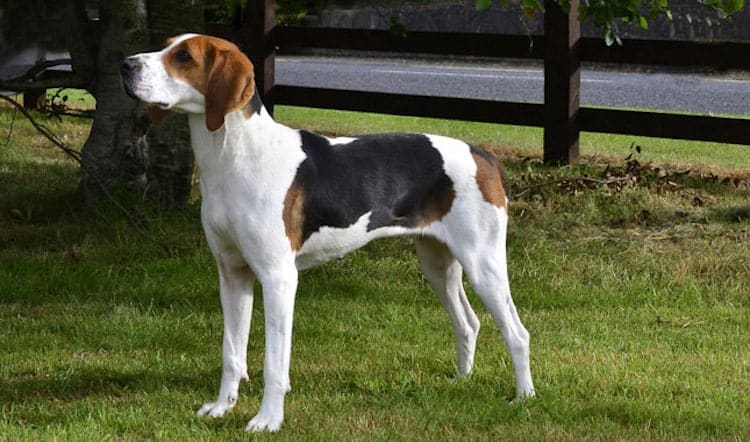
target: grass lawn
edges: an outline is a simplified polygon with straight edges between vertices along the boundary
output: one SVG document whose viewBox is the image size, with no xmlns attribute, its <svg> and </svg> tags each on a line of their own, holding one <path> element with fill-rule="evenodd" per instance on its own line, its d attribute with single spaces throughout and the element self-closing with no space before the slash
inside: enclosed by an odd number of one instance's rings
<svg viewBox="0 0 750 442">
<path fill-rule="evenodd" d="M 676 158 L 670 149 L 685 142 L 637 141 L 644 148 L 639 163 L 623 164 L 631 139 L 605 136 L 584 141 L 585 165 L 553 169 L 527 157 L 540 151 L 539 137 L 527 129 L 434 120 L 361 115 L 280 107 L 277 116 L 283 121 L 333 134 L 403 130 L 447 133 L 490 147 L 504 157 L 514 189 L 508 247 L 511 285 L 519 312 L 532 337 L 531 363 L 539 398 L 510 404 L 514 383 L 508 352 L 482 305 L 471 292 L 469 296 L 482 322 L 474 374 L 469 379 L 454 381 L 455 348 L 449 319 L 421 277 L 410 240 L 378 241 L 351 255 L 302 274 L 297 303 L 291 377 L 293 390 L 287 397 L 283 432 L 256 438 L 279 440 L 750 440 L 750 150 L 746 147 L 688 143 Z M 218 393 L 222 324 L 215 267 L 201 231 L 196 200 L 184 212 L 158 212 L 143 201 L 124 203 L 146 224 L 134 228 L 121 213 L 106 207 L 81 208 L 76 192 L 79 170 L 18 116 L 8 137 L 13 111 L 0 110 L 0 440 L 248 440 L 242 428 L 258 409 L 262 387 L 262 293 L 257 286 L 248 360 L 251 381 L 241 386 L 239 404 L 229 416 L 215 421 L 194 417 L 195 410 Z M 88 134 L 88 121 L 67 118 L 45 122 L 71 145 L 80 147 Z M 647 163 L 651 160 L 677 165 L 659 169 Z M 610 183 L 592 185 L 592 178 Z"/>
</svg>

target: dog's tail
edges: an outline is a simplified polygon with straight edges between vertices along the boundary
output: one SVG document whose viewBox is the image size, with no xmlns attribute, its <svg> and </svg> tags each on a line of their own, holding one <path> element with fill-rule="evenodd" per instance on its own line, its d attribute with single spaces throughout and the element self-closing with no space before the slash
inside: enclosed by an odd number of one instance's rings
<svg viewBox="0 0 750 442">
<path fill-rule="evenodd" d="M 505 168 L 500 161 L 495 158 L 495 162 L 500 174 L 503 189 L 506 196 L 509 202 L 511 200 L 510 187 L 508 176 Z"/>
</svg>

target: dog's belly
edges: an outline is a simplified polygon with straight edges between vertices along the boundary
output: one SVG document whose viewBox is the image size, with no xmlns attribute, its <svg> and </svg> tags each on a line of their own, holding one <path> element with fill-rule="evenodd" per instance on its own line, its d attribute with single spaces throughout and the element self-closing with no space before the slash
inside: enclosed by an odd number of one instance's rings
<svg viewBox="0 0 750 442">
<path fill-rule="evenodd" d="M 340 257 L 363 246 L 374 239 L 385 237 L 423 233 L 425 228 L 410 228 L 398 226 L 389 226 L 368 230 L 371 213 L 370 211 L 359 218 L 354 224 L 345 228 L 335 228 L 324 226 L 310 236 L 298 252 L 296 258 L 296 267 L 301 270 L 312 267 Z"/>
</svg>

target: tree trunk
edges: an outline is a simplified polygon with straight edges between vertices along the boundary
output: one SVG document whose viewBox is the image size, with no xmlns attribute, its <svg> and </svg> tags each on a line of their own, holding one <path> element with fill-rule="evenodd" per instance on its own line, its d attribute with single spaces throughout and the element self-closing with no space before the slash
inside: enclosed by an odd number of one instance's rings
<svg viewBox="0 0 750 442">
<path fill-rule="evenodd" d="M 149 131 L 148 140 L 149 151 L 147 168 L 148 190 L 147 195 L 164 207 L 178 208 L 186 204 L 190 195 L 194 168 L 194 161 L 186 115 L 172 112 L 163 120 L 154 124 Z M 178 34 L 190 32 L 203 32 L 203 0 L 147 0 L 149 32 L 149 46 L 153 49 L 161 48 L 166 39 Z"/>
<path fill-rule="evenodd" d="M 142 186 L 145 180 L 145 135 L 148 125 L 144 122 L 142 106 L 126 96 L 121 85 L 119 62 L 124 56 L 143 50 L 147 43 L 146 16 L 145 0 L 108 0 L 100 2 L 100 36 L 96 62 L 97 72 L 94 89 L 97 102 L 94 121 L 91 132 L 82 152 L 82 178 L 81 185 L 84 198 L 87 202 L 98 199 L 104 188 L 135 185 Z"/>
<path fill-rule="evenodd" d="M 85 0 L 68 0 L 60 2 L 61 14 L 67 26 L 64 38 L 67 47 L 71 55 L 73 71 L 79 76 L 89 93 L 95 95 L 97 60 L 97 42 L 99 36 L 95 34 L 87 14 Z"/>
</svg>

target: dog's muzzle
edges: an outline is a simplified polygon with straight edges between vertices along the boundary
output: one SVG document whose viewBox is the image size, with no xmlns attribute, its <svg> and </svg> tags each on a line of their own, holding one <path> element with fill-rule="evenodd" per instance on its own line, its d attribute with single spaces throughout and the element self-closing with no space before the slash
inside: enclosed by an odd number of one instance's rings
<svg viewBox="0 0 750 442">
<path fill-rule="evenodd" d="M 132 57 L 123 59 L 120 63 L 120 71 L 123 87 L 128 96 L 134 99 L 139 99 L 134 92 L 134 79 L 140 66 L 140 63 Z"/>
</svg>

